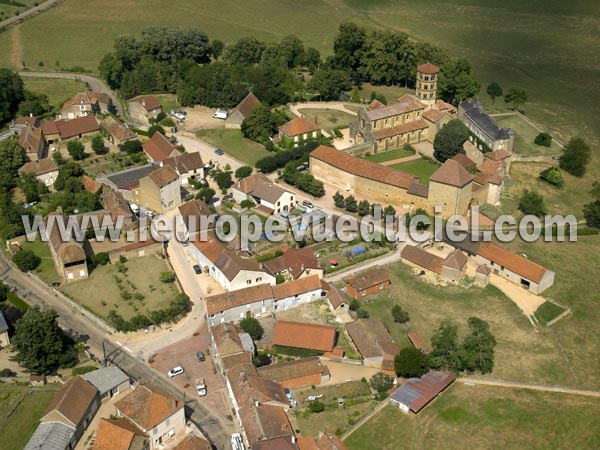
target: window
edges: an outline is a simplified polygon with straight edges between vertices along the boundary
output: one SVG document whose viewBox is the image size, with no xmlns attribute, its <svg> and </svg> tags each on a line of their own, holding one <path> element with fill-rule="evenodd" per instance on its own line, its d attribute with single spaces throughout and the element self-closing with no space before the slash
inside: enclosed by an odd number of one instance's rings
<svg viewBox="0 0 600 450">
<path fill-rule="evenodd" d="M 249 286 L 251 284 L 251 280 L 248 280 L 246 281 Z"/>
<path fill-rule="evenodd" d="M 80 270 L 79 274 L 81 277 L 85 276 L 85 270 Z"/>
<path fill-rule="evenodd" d="M 259 282 L 262 280 L 262 277 L 257 277 L 255 281 L 258 283 Z"/>
</svg>

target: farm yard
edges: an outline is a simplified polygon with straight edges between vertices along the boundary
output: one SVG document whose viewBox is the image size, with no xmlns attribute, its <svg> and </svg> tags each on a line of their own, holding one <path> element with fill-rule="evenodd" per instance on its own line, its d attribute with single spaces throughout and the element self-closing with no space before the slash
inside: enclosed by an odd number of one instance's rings
<svg viewBox="0 0 600 450">
<path fill-rule="evenodd" d="M 239 129 L 211 129 L 197 131 L 197 136 L 211 145 L 222 149 L 225 153 L 247 165 L 253 167 L 258 159 L 271 155 L 262 145 L 243 137 Z"/>
<path fill-rule="evenodd" d="M 378 448 L 385 450 L 401 448 L 439 448 L 452 449 L 475 448 L 484 449 L 507 448 L 553 448 L 572 449 L 593 448 L 600 438 L 600 430 L 597 419 L 600 414 L 600 403 L 597 398 L 490 386 L 466 386 L 456 381 L 451 387 L 417 415 L 404 413 L 392 406 L 387 406 L 350 435 L 344 442 L 350 450 L 361 450 L 369 447 L 371 442 L 378 442 Z"/>
</svg>

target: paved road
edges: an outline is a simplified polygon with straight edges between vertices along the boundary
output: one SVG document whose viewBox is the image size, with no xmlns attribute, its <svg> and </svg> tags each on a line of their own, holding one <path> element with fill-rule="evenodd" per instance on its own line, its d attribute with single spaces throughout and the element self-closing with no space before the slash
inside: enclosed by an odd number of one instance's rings
<svg viewBox="0 0 600 450">
<path fill-rule="evenodd" d="M 118 98 L 114 91 L 111 90 L 101 79 L 88 75 L 66 72 L 40 72 L 20 71 L 19 74 L 22 77 L 47 78 L 70 79 L 75 80 L 79 80 L 88 84 L 93 91 L 107 94 L 111 99 L 118 113 L 120 113 L 122 108 Z"/>
<path fill-rule="evenodd" d="M 21 13 L 17 16 L 13 16 L 4 20 L 0 22 L 0 29 L 2 29 L 16 23 L 20 22 L 45 10 L 55 5 L 59 0 L 48 0 L 35 7 L 27 10 Z"/>
<path fill-rule="evenodd" d="M 0 279 L 11 288 L 25 301 L 29 304 L 54 309 L 59 315 L 59 324 L 65 330 L 76 340 L 85 342 L 89 351 L 98 358 L 102 358 L 103 352 L 103 343 L 108 358 L 117 364 L 132 377 L 139 380 L 150 380 L 155 383 L 181 401 L 185 401 L 186 409 L 186 414 L 195 425 L 219 448 L 227 448 L 229 438 L 218 417 L 195 399 L 188 397 L 184 392 L 142 361 L 135 358 L 119 345 L 117 341 L 101 327 L 94 322 L 87 319 L 65 302 L 61 301 L 52 294 L 52 290 L 39 280 L 14 268 L 8 263 L 4 254 L 0 254 Z"/>
</svg>

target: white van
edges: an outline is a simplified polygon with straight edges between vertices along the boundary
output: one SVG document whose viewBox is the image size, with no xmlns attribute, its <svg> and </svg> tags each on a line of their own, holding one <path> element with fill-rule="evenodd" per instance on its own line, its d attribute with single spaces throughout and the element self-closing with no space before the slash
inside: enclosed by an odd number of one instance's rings
<svg viewBox="0 0 600 450">
<path fill-rule="evenodd" d="M 213 114 L 213 118 L 220 119 L 227 119 L 228 115 L 228 111 L 224 109 L 219 109 Z"/>
<path fill-rule="evenodd" d="M 231 441 L 232 449 L 235 450 L 245 450 L 245 447 L 241 436 L 239 433 L 235 433 L 231 435 Z"/>
<path fill-rule="evenodd" d="M 134 203 L 130 203 L 129 205 L 133 213 L 138 214 L 140 209 L 138 205 Z"/>
</svg>

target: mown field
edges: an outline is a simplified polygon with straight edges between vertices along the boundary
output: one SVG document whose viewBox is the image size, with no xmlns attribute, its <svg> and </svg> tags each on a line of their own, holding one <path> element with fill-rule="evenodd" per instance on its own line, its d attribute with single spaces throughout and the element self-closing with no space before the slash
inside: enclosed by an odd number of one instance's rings
<svg viewBox="0 0 600 450">
<path fill-rule="evenodd" d="M 600 412 L 600 402 L 597 398 L 490 386 L 467 386 L 456 383 L 417 415 L 407 415 L 392 406 L 387 406 L 346 439 L 344 443 L 352 450 L 374 449 L 390 450 L 399 448 L 422 449 L 463 449 L 467 448 L 488 449 L 574 449 L 595 448 L 600 440 L 600 426 L 598 419 Z"/>
<path fill-rule="evenodd" d="M 84 83 L 79 81 L 66 79 L 36 78 L 26 77 L 24 79 L 25 89 L 39 95 L 42 94 L 48 96 L 50 105 L 54 108 L 59 108 L 69 99 L 79 92 L 87 91 L 89 87 Z"/>
<path fill-rule="evenodd" d="M 201 139 L 214 146 L 222 149 L 225 153 L 247 165 L 254 167 L 256 161 L 264 157 L 271 155 L 262 145 L 243 137 L 242 132 L 238 129 L 206 129 L 197 132 L 197 136 Z"/>
</svg>

